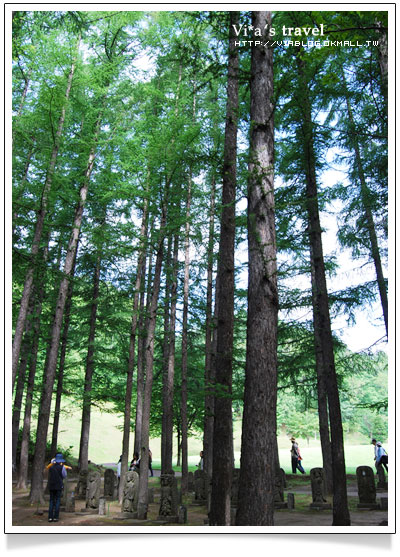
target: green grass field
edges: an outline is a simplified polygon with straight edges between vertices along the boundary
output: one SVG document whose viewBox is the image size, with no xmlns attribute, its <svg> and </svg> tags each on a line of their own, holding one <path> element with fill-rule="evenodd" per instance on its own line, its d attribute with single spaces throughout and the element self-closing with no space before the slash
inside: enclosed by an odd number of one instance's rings
<svg viewBox="0 0 400 557">
<path fill-rule="evenodd" d="M 121 453 L 122 441 L 122 428 L 123 421 L 122 416 L 93 409 L 91 419 L 89 459 L 98 464 L 117 462 Z M 354 474 L 357 466 L 364 465 L 373 466 L 373 449 L 367 438 L 355 437 L 345 441 L 345 454 L 347 473 Z M 63 416 L 60 422 L 59 445 L 64 449 L 71 447 L 72 456 L 79 457 L 80 422 L 81 416 L 80 410 L 76 409 Z M 311 439 L 308 446 L 306 440 L 298 439 L 303 461 L 303 466 L 307 472 L 314 467 L 322 466 L 322 458 L 319 440 Z M 278 441 L 280 464 L 287 473 L 291 472 L 290 450 L 291 444 L 288 438 L 284 436 L 279 436 Z M 194 469 L 199 461 L 199 453 L 202 448 L 201 439 L 192 437 L 189 441 L 189 468 Z M 240 462 L 240 447 L 241 439 L 240 422 L 235 422 L 234 429 L 234 446 L 236 467 Z M 159 438 L 151 440 L 150 445 L 153 455 L 154 468 L 160 467 L 161 445 Z M 133 451 L 133 435 L 131 435 L 131 446 L 130 455 Z M 176 465 L 176 445 L 174 451 L 174 462 Z"/>
</svg>

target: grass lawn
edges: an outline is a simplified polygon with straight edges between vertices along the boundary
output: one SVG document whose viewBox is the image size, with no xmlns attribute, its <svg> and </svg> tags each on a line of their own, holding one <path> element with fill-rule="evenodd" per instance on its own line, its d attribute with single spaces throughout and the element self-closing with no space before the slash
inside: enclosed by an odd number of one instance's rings
<svg viewBox="0 0 400 557">
<path fill-rule="evenodd" d="M 89 459 L 98 464 L 117 462 L 121 453 L 122 443 L 122 433 L 123 417 L 93 408 L 91 418 Z M 355 474 L 356 468 L 361 465 L 373 466 L 373 449 L 366 438 L 354 438 L 345 443 L 346 470 L 348 474 Z M 76 409 L 62 416 L 60 423 L 59 441 L 60 447 L 65 449 L 71 446 L 72 455 L 78 458 L 79 448 L 81 412 Z M 308 445 L 306 440 L 298 439 L 303 460 L 302 464 L 307 473 L 314 467 L 322 466 L 322 458 L 319 440 L 311 439 Z M 278 441 L 280 464 L 286 473 L 291 473 L 290 449 L 291 445 L 288 437 L 280 434 Z M 199 460 L 199 454 L 202 449 L 202 442 L 200 438 L 191 437 L 189 441 L 189 469 L 195 470 Z M 237 421 L 234 425 L 234 446 L 236 467 L 240 464 L 241 424 Z M 159 438 L 150 440 L 150 446 L 153 456 L 153 466 L 159 469 L 161 458 L 161 444 Z M 131 435 L 130 444 L 130 454 L 133 454 L 133 435 Z M 174 450 L 174 464 L 176 464 L 176 444 Z"/>
</svg>

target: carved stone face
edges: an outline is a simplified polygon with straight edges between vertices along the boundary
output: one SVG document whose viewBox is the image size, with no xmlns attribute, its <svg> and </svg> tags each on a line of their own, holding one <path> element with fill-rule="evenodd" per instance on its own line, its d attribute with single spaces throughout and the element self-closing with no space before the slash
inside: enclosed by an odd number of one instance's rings
<svg viewBox="0 0 400 557">
<path fill-rule="evenodd" d="M 100 479 L 101 481 L 100 475 L 98 472 L 94 472 L 90 474 L 88 480 L 91 488 L 95 488 L 97 484 L 100 484 Z"/>
<path fill-rule="evenodd" d="M 173 481 L 171 476 L 167 475 L 162 475 L 161 478 L 161 486 L 164 487 L 168 487 L 172 486 L 172 481 Z"/>
</svg>

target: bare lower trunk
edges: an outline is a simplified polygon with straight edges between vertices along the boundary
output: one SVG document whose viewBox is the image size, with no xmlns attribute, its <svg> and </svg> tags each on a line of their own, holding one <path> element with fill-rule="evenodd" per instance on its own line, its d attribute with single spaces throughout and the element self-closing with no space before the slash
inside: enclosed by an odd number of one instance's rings
<svg viewBox="0 0 400 557">
<path fill-rule="evenodd" d="M 60 355 L 57 378 L 57 386 L 54 413 L 52 433 L 51 454 L 54 455 L 57 453 L 58 435 L 62 396 L 63 392 L 63 384 L 65 361 L 71 312 L 72 302 L 73 281 L 71 281 L 69 285 L 65 310 L 63 331 L 61 341 L 61 346 Z M 75 253 L 75 258 L 71 275 L 73 278 L 75 270 L 77 249 Z M 79 237 L 78 239 L 78 245 L 79 243 Z"/>
<path fill-rule="evenodd" d="M 154 348 L 154 339 L 156 323 L 158 301 L 160 288 L 164 240 L 166 220 L 165 207 L 163 207 L 163 211 L 159 234 L 160 235 L 154 274 L 152 299 L 150 307 L 146 341 L 145 360 L 146 380 L 143 404 L 143 414 L 141 444 L 141 450 L 140 454 L 141 458 L 138 498 L 138 519 L 146 519 L 148 507 L 148 475 L 149 453 L 149 438 L 150 412 L 153 378 Z"/>
<path fill-rule="evenodd" d="M 332 457 L 330 437 L 329 426 L 329 420 L 326 388 L 324 379 L 323 358 L 321 342 L 318 333 L 318 329 L 314 329 L 315 358 L 316 362 L 317 388 L 319 426 L 321 447 L 323 463 L 323 467 L 325 471 L 326 487 L 329 494 L 333 494 L 332 463 Z M 313 271 L 313 265 L 311 265 L 312 290 L 313 298 L 316 294 L 315 278 Z M 316 300 L 314 300 L 313 307 L 313 311 L 316 312 Z M 314 314 L 314 323 L 318 319 Z"/>
<path fill-rule="evenodd" d="M 88 471 L 88 458 L 89 444 L 92 394 L 91 395 L 94 369 L 94 348 L 96 329 L 99 290 L 101 265 L 101 256 L 99 255 L 96 261 L 93 282 L 93 289 L 90 318 L 88 344 L 88 348 L 86 360 L 86 367 L 83 400 L 80 446 L 79 457 L 79 467 L 80 471 Z"/>
<path fill-rule="evenodd" d="M 21 350 L 21 357 L 18 370 L 18 377 L 16 385 L 13 407 L 12 418 L 12 467 L 13 471 L 16 471 L 17 461 L 17 449 L 21 411 L 24 392 L 25 387 L 26 371 L 33 341 L 32 335 L 33 323 L 32 319 L 36 300 L 35 292 L 35 288 L 33 288 L 32 294 L 29 305 L 27 324 Z"/>
<path fill-rule="evenodd" d="M 314 287 L 313 300 L 314 329 L 316 330 L 316 342 L 321 348 L 324 382 L 328 399 L 332 457 L 333 505 L 333 525 L 350 526 L 350 518 L 347 499 L 346 470 L 345 465 L 341 411 L 336 374 L 329 308 L 329 304 L 322 244 L 322 234 L 319 217 L 318 196 L 311 103 L 309 93 L 309 86 L 305 76 L 304 61 L 299 54 L 297 61 L 299 71 L 304 119 L 302 123 L 303 139 L 303 152 L 306 183 L 306 197 L 311 263 Z"/>
<path fill-rule="evenodd" d="M 210 478 L 212 475 L 212 451 L 214 419 L 213 375 L 211 362 L 212 358 L 212 338 L 213 332 L 212 297 L 213 268 L 214 222 L 215 200 L 215 177 L 213 174 L 211 187 L 210 210 L 209 231 L 207 273 L 206 331 L 205 332 L 205 407 L 204 428 L 203 447 L 204 469 Z"/>
<path fill-rule="evenodd" d="M 239 491 L 239 502 L 236 519 L 236 525 L 258 525 L 270 526 L 274 524 L 274 486 L 278 463 L 276 431 L 277 367 L 277 339 L 278 305 L 276 248 L 274 193 L 274 173 L 273 70 L 272 49 L 257 45 L 252 47 L 251 70 L 251 122 L 248 191 L 248 235 L 249 269 L 246 368 Z M 252 26 L 264 29 L 265 37 L 269 36 L 266 29 L 271 24 L 271 12 L 252 12 Z"/>
<path fill-rule="evenodd" d="M 20 454 L 17 489 L 26 489 L 28 480 L 28 471 L 29 445 L 31 425 L 31 416 L 37 364 L 37 358 L 39 343 L 40 321 L 43 300 L 45 295 L 44 282 L 42 282 L 38 289 L 38 294 L 33 316 L 32 344 L 29 365 L 29 373 L 26 391 L 24 416 Z M 44 251 L 44 261 L 47 261 L 48 247 Z"/>
<path fill-rule="evenodd" d="M 164 449 L 162 459 L 161 474 L 167 474 L 172 473 L 173 431 L 173 401 L 174 383 L 175 361 L 175 334 L 176 314 L 177 292 L 177 276 L 178 256 L 179 238 L 176 232 L 174 239 L 172 266 L 172 271 L 170 287 L 170 294 L 171 300 L 168 333 L 168 347 L 167 372 L 164 376 L 163 395 L 162 439 Z"/>
<path fill-rule="evenodd" d="M 176 466 L 179 467 L 181 466 L 181 429 L 178 422 L 177 427 L 177 455 Z"/>
<path fill-rule="evenodd" d="M 137 395 L 136 406 L 135 429 L 134 452 L 138 455 L 140 454 L 141 442 L 141 434 L 143 418 L 143 402 L 145 379 L 145 360 L 146 338 L 146 332 L 148 328 L 148 320 L 151 296 L 152 274 L 152 253 L 150 253 L 149 257 L 147 283 L 146 308 L 144 306 L 144 292 L 142 293 L 141 300 L 141 306 L 139 328 L 139 334 L 137 366 Z"/>
<path fill-rule="evenodd" d="M 167 241 L 167 246 L 165 258 L 165 284 L 164 307 L 163 340 L 162 354 L 163 360 L 163 367 L 162 371 L 163 383 L 163 399 L 165 402 L 165 391 L 168 373 L 168 367 L 170 344 L 170 333 L 169 335 L 170 319 L 171 289 L 172 280 L 171 277 L 172 273 L 171 269 L 172 247 L 172 235 L 170 234 Z M 161 436 L 161 469 L 163 472 L 167 458 L 166 454 L 167 448 L 167 439 L 164 432 Z M 162 428 L 165 433 L 165 423 L 166 417 L 163 410 L 162 423 Z"/>
<path fill-rule="evenodd" d="M 223 175 L 221 227 L 219 257 L 219 295 L 218 330 L 216 361 L 216 387 L 213 450 L 213 470 L 211 503 L 209 516 L 211 525 L 230 525 L 231 515 L 230 506 L 233 462 L 232 407 L 232 380 L 234 309 L 234 261 L 236 182 L 237 127 L 238 95 L 238 70 L 239 66 L 238 51 L 235 45 L 235 36 L 233 25 L 238 23 L 238 12 L 230 12 L 229 54 L 228 65 L 227 103 Z"/>
<path fill-rule="evenodd" d="M 326 486 L 328 495 L 333 493 L 332 455 L 329 428 L 329 418 L 327 400 L 326 390 L 323 384 L 321 385 L 323 378 L 319 376 L 317 380 L 318 384 L 317 386 L 318 394 L 318 405 L 319 427 L 323 467 L 325 472 Z"/>
<path fill-rule="evenodd" d="M 135 360 L 135 351 L 138 317 L 138 310 L 141 285 L 144 272 L 146 257 L 146 241 L 148 222 L 148 200 L 146 196 L 144 203 L 140 235 L 140 242 L 137 266 L 132 316 L 128 363 L 127 378 L 125 397 L 124 422 L 121 468 L 121 476 L 119 488 L 119 497 L 122 501 L 125 475 L 128 469 L 130 431 L 131 423 L 131 413 L 133 380 L 133 375 Z"/>
<path fill-rule="evenodd" d="M 32 402 L 33 398 L 37 359 L 38 337 L 35 337 L 32 349 L 32 358 L 30 364 L 30 368 L 26 393 L 24 415 L 22 437 L 20 453 L 19 467 L 17 489 L 26 489 L 28 480 L 29 462 L 29 445 L 31 425 Z"/>
<path fill-rule="evenodd" d="M 350 525 L 350 517 L 348 508 L 345 460 L 344 456 L 343 431 L 339 395 L 335 367 L 332 337 L 329 312 L 329 304 L 326 283 L 319 219 L 317 209 L 314 205 L 314 199 L 316 200 L 316 191 L 308 196 L 309 205 L 313 205 L 310 209 L 309 229 L 312 259 L 316 278 L 316 321 L 314 326 L 318 328 L 321 341 L 323 359 L 324 379 L 328 398 L 331 440 L 332 462 L 333 498 L 333 525 Z"/>
<path fill-rule="evenodd" d="M 185 241 L 185 256 L 184 273 L 183 296 L 182 334 L 182 346 L 181 350 L 182 354 L 181 373 L 181 421 L 182 439 L 181 443 L 182 451 L 182 470 L 181 488 L 183 495 L 188 491 L 188 434 L 187 411 L 187 372 L 188 350 L 188 320 L 189 298 L 189 284 L 190 262 L 190 218 L 191 196 L 192 178 L 190 174 L 188 185 L 186 208 Z"/>
</svg>

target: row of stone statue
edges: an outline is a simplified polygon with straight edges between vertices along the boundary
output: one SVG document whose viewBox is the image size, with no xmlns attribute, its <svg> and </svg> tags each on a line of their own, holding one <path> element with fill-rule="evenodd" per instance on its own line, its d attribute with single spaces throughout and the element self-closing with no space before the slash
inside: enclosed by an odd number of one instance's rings
<svg viewBox="0 0 400 557">
<path fill-rule="evenodd" d="M 107 500 L 118 500 L 118 482 L 116 473 L 111 469 L 106 469 L 104 476 L 104 482 L 103 495 L 101 495 L 101 476 L 99 471 L 80 473 L 75 492 L 68 494 L 68 482 L 65 482 L 63 503 L 66 512 L 75 512 L 75 499 L 84 499 L 86 504 L 82 512 L 91 512 L 95 511 L 101 514 L 105 514 L 105 507 Z M 181 505 L 181 493 L 178 489 L 175 474 L 161 474 L 161 487 L 159 513 L 158 520 L 165 522 L 186 524 L 187 512 L 185 507 Z M 379 508 L 376 499 L 376 487 L 373 469 L 367 466 L 357 467 L 357 480 L 359 500 L 358 509 L 372 509 Z M 125 478 L 121 508 L 121 513 L 117 518 L 137 518 L 139 479 L 137 471 L 127 471 Z M 211 495 L 211 480 L 203 470 L 197 470 L 193 473 L 189 471 L 188 482 L 188 491 L 194 493 L 192 505 L 203 505 L 210 509 Z M 313 468 L 310 472 L 312 498 L 311 509 L 322 510 L 332 508 L 326 497 L 326 486 L 324 468 Z M 287 485 L 284 469 L 280 469 L 275 478 L 274 495 L 274 505 L 276 509 L 294 509 L 294 494 L 288 492 L 286 502 L 284 498 L 284 490 Z M 234 469 L 231 496 L 231 507 L 232 511 L 231 524 L 235 524 L 235 516 L 238 503 L 239 475 L 239 469 Z M 148 503 L 154 502 L 154 491 L 150 488 L 148 494 Z M 378 483 L 378 488 L 386 488 Z"/>
<path fill-rule="evenodd" d="M 105 514 L 106 502 L 118 499 L 118 481 L 116 473 L 111 469 L 106 469 L 104 475 L 103 496 L 101 492 L 101 475 L 99 471 L 84 471 L 80 472 L 75 491 L 69 493 L 68 482 L 64 482 L 64 491 L 61 504 L 65 512 L 75 512 L 75 501 L 80 500 L 85 500 L 85 506 L 80 512 L 98 512 L 98 514 Z M 175 474 L 163 474 L 161 478 L 161 491 L 159 515 L 158 519 L 164 522 L 172 522 L 185 524 L 187 520 L 187 509 L 180 504 L 182 495 L 178 492 Z M 137 518 L 139 475 L 136 471 L 127 471 L 125 478 L 121 508 L 121 513 L 115 518 Z M 148 488 L 148 503 L 154 502 L 154 489 Z M 189 478 L 193 484 L 193 473 L 189 473 Z"/>
</svg>

